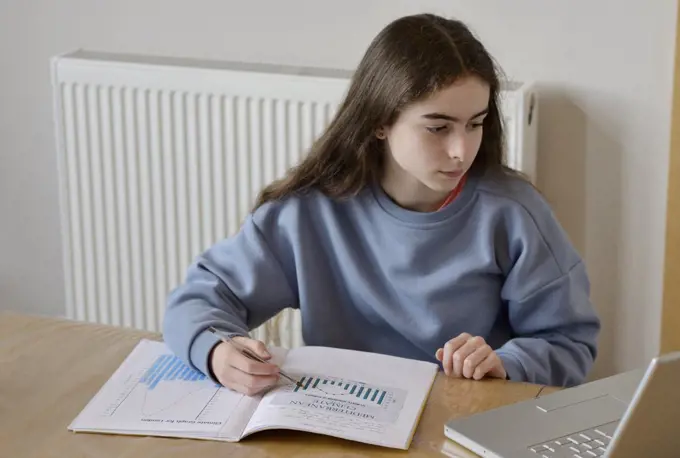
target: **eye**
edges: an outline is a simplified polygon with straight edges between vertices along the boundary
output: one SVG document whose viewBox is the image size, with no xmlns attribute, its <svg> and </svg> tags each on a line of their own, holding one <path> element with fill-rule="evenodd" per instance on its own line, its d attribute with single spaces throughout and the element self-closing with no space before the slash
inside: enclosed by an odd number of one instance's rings
<svg viewBox="0 0 680 458">
<path fill-rule="evenodd" d="M 448 127 L 447 125 L 442 125 L 444 126 L 430 126 L 426 127 L 427 130 L 432 133 L 437 133 L 445 131 Z"/>
<path fill-rule="evenodd" d="M 473 123 L 468 126 L 468 129 L 471 130 L 475 130 L 483 127 L 483 122 L 479 122 L 481 123 Z"/>
</svg>

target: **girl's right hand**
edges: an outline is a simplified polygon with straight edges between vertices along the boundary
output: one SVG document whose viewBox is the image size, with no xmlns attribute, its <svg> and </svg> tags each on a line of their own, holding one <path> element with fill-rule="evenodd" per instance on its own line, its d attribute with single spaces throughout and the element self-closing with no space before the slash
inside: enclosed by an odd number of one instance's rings
<svg viewBox="0 0 680 458">
<path fill-rule="evenodd" d="M 214 375 L 221 384 L 226 387 L 249 396 L 254 395 L 276 384 L 279 378 L 279 367 L 271 363 L 262 363 L 247 357 L 226 342 L 221 342 L 212 349 L 209 363 L 209 367 Z M 245 337 L 237 336 L 232 339 L 250 350 L 265 360 L 269 360 L 271 356 L 267 351 L 263 342 Z"/>
</svg>

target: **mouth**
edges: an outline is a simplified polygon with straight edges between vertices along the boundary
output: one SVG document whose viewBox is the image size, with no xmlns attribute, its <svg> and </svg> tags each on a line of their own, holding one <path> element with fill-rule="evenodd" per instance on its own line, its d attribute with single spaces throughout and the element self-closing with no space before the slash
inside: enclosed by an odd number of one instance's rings
<svg viewBox="0 0 680 458">
<path fill-rule="evenodd" d="M 450 171 L 440 171 L 440 173 L 449 178 L 458 178 L 462 176 L 464 172 L 464 170 L 460 169 L 456 170 Z"/>
</svg>

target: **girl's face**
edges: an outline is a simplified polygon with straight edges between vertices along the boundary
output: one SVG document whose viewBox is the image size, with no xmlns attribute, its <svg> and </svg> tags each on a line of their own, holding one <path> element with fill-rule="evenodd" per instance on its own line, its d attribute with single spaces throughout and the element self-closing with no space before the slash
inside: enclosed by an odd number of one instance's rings
<svg viewBox="0 0 680 458">
<path fill-rule="evenodd" d="M 424 100 L 413 103 L 403 110 L 394 124 L 379 130 L 378 137 L 385 138 L 387 159 L 383 187 L 399 203 L 414 210 L 428 211 L 453 190 L 472 164 L 479 150 L 483 133 L 482 124 L 487 112 L 490 93 L 488 85 L 477 77 L 469 76 L 460 79 Z"/>
</svg>

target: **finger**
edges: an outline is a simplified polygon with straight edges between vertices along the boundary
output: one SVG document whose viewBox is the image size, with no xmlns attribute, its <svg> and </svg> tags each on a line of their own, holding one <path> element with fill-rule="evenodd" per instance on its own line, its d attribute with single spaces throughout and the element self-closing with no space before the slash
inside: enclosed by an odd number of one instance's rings
<svg viewBox="0 0 680 458">
<path fill-rule="evenodd" d="M 238 336 L 234 338 L 235 341 L 253 352 L 258 356 L 263 359 L 270 359 L 271 355 L 268 351 L 265 344 L 261 341 L 253 339 Z"/>
<path fill-rule="evenodd" d="M 227 387 L 235 391 L 248 396 L 252 396 L 266 389 L 266 387 L 262 388 L 249 387 L 235 382 L 231 382 Z"/>
<path fill-rule="evenodd" d="M 453 355 L 467 340 L 471 338 L 470 334 L 464 333 L 450 340 L 446 343 L 443 350 L 442 363 L 444 371 L 447 376 L 452 374 L 453 368 Z"/>
<path fill-rule="evenodd" d="M 491 352 L 476 368 L 473 374 L 473 378 L 476 380 L 480 380 L 487 374 L 493 370 L 500 362 L 500 361 L 495 352 Z"/>
<path fill-rule="evenodd" d="M 226 386 L 225 387 L 242 394 L 247 394 L 249 390 L 248 388 L 243 385 L 237 383 L 232 381 L 228 381 L 222 385 Z"/>
<path fill-rule="evenodd" d="M 452 358 L 453 364 L 453 375 L 457 377 L 463 377 L 463 366 L 465 359 L 480 347 L 486 344 L 483 338 L 476 336 L 478 337 L 473 337 L 468 340 L 454 353 Z"/>
<path fill-rule="evenodd" d="M 278 374 L 279 368 L 275 364 L 269 363 L 263 363 L 252 359 L 235 350 L 229 355 L 229 365 L 233 368 L 237 369 L 245 373 L 255 375 L 269 375 Z"/>
<path fill-rule="evenodd" d="M 436 350 L 435 354 L 435 358 L 439 361 L 441 362 L 443 357 L 444 349 L 442 348 L 440 348 Z"/>
<path fill-rule="evenodd" d="M 277 383 L 279 378 L 278 375 L 254 375 L 246 373 L 234 368 L 227 374 L 227 378 L 232 382 L 252 390 L 253 389 L 258 391 L 273 385 Z"/>
<path fill-rule="evenodd" d="M 493 351 L 489 345 L 485 344 L 478 348 L 464 360 L 462 373 L 464 377 L 468 378 L 472 378 L 475 371 L 479 364 L 485 360 L 489 355 Z"/>
</svg>

